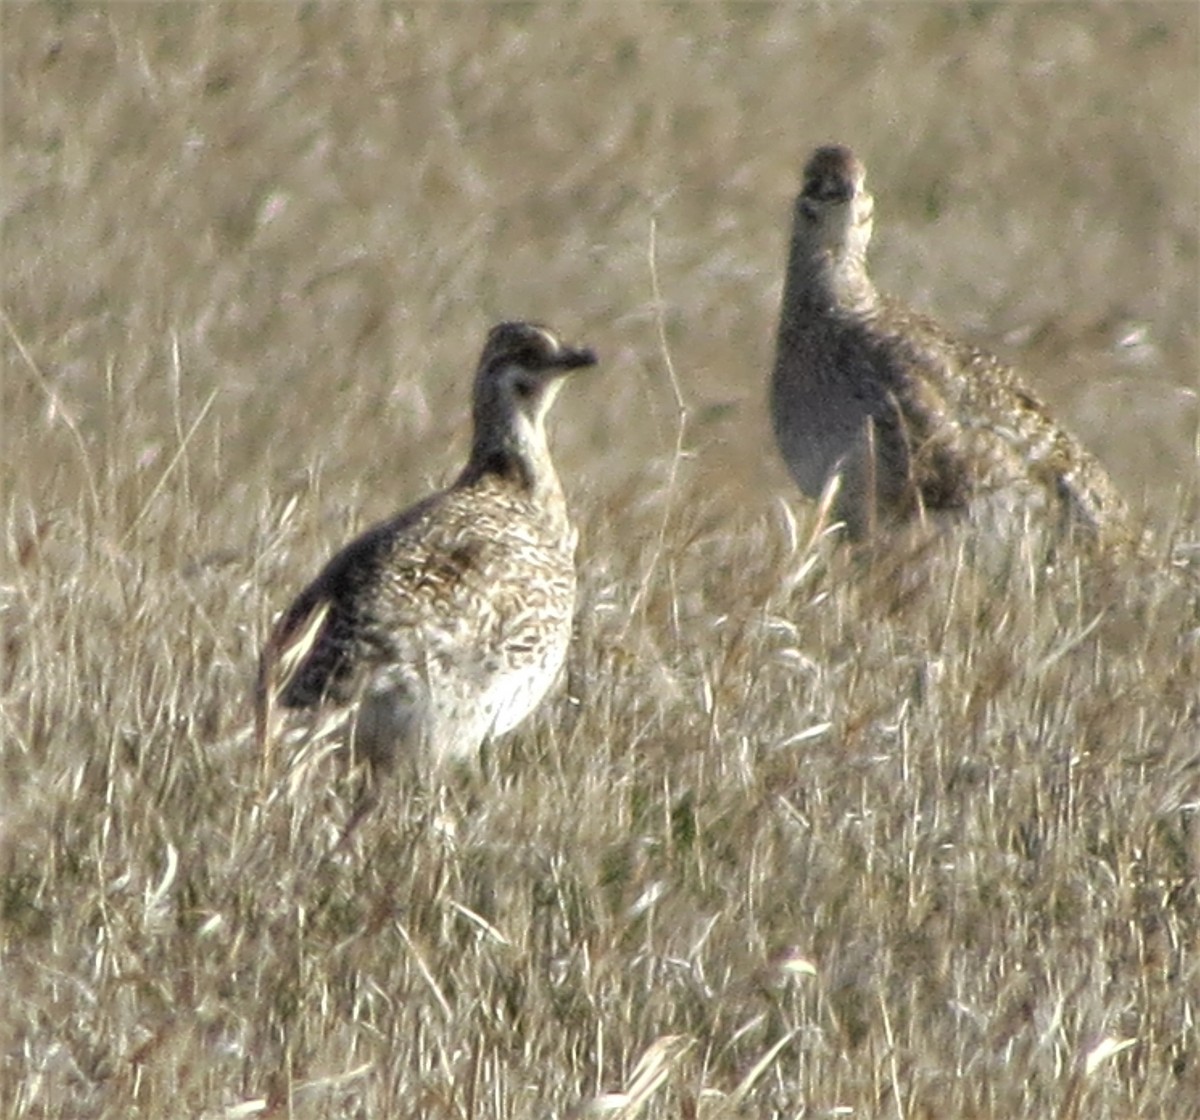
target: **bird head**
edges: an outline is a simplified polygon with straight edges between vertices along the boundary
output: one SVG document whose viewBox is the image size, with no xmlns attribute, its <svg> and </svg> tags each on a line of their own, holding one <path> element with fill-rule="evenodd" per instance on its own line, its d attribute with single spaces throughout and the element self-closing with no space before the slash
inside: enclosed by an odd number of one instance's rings
<svg viewBox="0 0 1200 1120">
<path fill-rule="evenodd" d="M 477 395 L 490 399 L 492 405 L 508 406 L 503 410 L 524 415 L 536 423 L 544 416 L 561 384 L 561 378 L 570 371 L 596 364 L 597 358 L 592 349 L 567 346 L 551 331 L 542 325 L 525 322 L 503 322 L 491 328 L 480 360 L 477 384 Z"/>
<path fill-rule="evenodd" d="M 803 186 L 796 202 L 796 227 L 816 246 L 835 255 L 848 252 L 857 255 L 865 254 L 872 231 L 874 200 L 865 187 L 865 167 L 848 147 L 837 145 L 818 147 L 805 165 Z"/>
</svg>

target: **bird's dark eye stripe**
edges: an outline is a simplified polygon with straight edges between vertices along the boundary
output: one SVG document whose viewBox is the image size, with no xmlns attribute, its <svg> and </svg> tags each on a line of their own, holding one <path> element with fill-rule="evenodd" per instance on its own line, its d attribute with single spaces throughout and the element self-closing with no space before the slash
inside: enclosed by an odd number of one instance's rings
<svg viewBox="0 0 1200 1120">
<path fill-rule="evenodd" d="M 540 339 L 518 347 L 512 354 L 512 360 L 530 369 L 537 369 L 545 367 L 553 361 L 554 356 Z"/>
</svg>

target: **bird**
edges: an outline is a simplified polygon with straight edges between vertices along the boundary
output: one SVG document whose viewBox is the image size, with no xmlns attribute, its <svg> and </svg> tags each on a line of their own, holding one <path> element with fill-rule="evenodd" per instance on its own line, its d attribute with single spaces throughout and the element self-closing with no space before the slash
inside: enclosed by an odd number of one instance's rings
<svg viewBox="0 0 1200 1120">
<path fill-rule="evenodd" d="M 576 596 L 576 535 L 547 441 L 546 416 L 568 373 L 597 364 L 593 349 L 568 346 L 543 324 L 508 320 L 490 329 L 473 379 L 473 439 L 467 461 L 451 485 L 365 531 L 335 554 L 279 617 L 262 649 L 255 686 L 256 738 L 266 768 L 277 709 L 347 708 L 352 757 L 365 763 L 366 782 L 355 821 L 374 803 L 378 782 L 403 757 L 426 760 L 433 768 L 474 758 L 485 741 L 514 729 L 538 708 L 559 677 L 570 643 Z"/>
<path fill-rule="evenodd" d="M 852 540 L 863 540 L 920 521 L 970 521 L 1004 534 L 1035 523 L 1049 527 L 1055 539 L 1065 534 L 1120 549 L 1134 537 L 1125 503 L 1103 467 L 1022 383 L 1015 371 L 984 350 L 958 340 L 935 322 L 876 290 L 866 266 L 875 210 L 863 163 L 848 146 L 833 144 L 815 148 L 804 167 L 802 188 L 796 198 L 777 332 L 769 405 L 777 446 L 798 487 L 812 499 L 825 495 Z"/>
</svg>

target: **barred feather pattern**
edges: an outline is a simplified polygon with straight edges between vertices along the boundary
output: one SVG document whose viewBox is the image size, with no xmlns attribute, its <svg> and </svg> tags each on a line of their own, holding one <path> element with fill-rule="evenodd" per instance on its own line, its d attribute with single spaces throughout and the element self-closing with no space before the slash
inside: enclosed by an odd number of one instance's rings
<svg viewBox="0 0 1200 1120">
<path fill-rule="evenodd" d="M 434 764 L 472 756 L 487 738 L 512 730 L 537 708 L 559 677 L 569 644 L 576 593 L 575 533 L 546 443 L 543 421 L 563 370 L 595 362 L 591 352 L 565 349 L 544 328 L 507 324 L 544 332 L 547 353 L 541 379 L 530 380 L 521 360 L 483 358 L 476 385 L 475 438 L 470 461 L 453 485 L 367 531 L 336 554 L 282 616 L 263 650 L 256 689 L 260 726 L 269 724 L 272 706 L 354 705 L 353 739 L 356 751 L 376 768 L 390 768 L 400 751 L 425 754 Z M 278 673 L 290 646 L 304 635 L 308 645 L 285 680 Z M 314 637 L 307 633 L 318 612 L 324 612 Z"/>
<path fill-rule="evenodd" d="M 926 514 L 967 516 L 1004 531 L 1033 522 L 1115 546 L 1126 546 L 1134 540 L 1125 505 L 1102 466 L 1021 383 L 1015 372 L 987 352 L 960 342 L 933 321 L 876 292 L 865 265 L 875 208 L 860 161 L 845 147 L 818 148 L 806 167 L 804 189 L 797 199 L 771 386 L 771 409 L 777 445 L 802 491 L 817 498 L 834 475 L 842 475 L 835 511 L 855 538 Z"/>
</svg>

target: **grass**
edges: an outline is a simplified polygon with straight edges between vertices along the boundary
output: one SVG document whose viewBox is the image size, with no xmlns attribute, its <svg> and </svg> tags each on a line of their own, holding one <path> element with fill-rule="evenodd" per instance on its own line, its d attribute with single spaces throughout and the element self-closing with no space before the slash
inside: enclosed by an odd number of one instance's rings
<svg viewBox="0 0 1200 1120">
<path fill-rule="evenodd" d="M 1189 5 L 749 6 L 408 7 L 15 5 L 3 7 L 4 663 L 0 678 L 0 1112 L 4 1117 L 449 1117 L 1186 1117 L 1200 1093 L 1199 607 L 1194 589 L 1165 570 L 1196 550 L 1197 15 Z M 264 797 L 251 741 L 250 680 L 268 621 L 348 534 L 443 482 L 463 455 L 469 372 L 488 324 L 509 314 L 542 318 L 604 359 L 556 406 L 554 448 L 581 532 L 582 602 L 567 684 L 534 721 L 487 752 L 485 777 L 393 790 L 352 851 L 333 851 L 353 793 L 329 731 L 282 751 Z M 953 543 L 865 563 L 846 554 L 794 492 L 769 445 L 763 407 L 789 197 L 807 148 L 831 138 L 855 143 L 871 170 L 880 283 L 1010 357 L 1107 464 L 1156 531 L 1161 571 L 1114 577 L 1067 558 L 1045 571 L 1020 548 L 1006 573 L 979 573 Z"/>
</svg>

